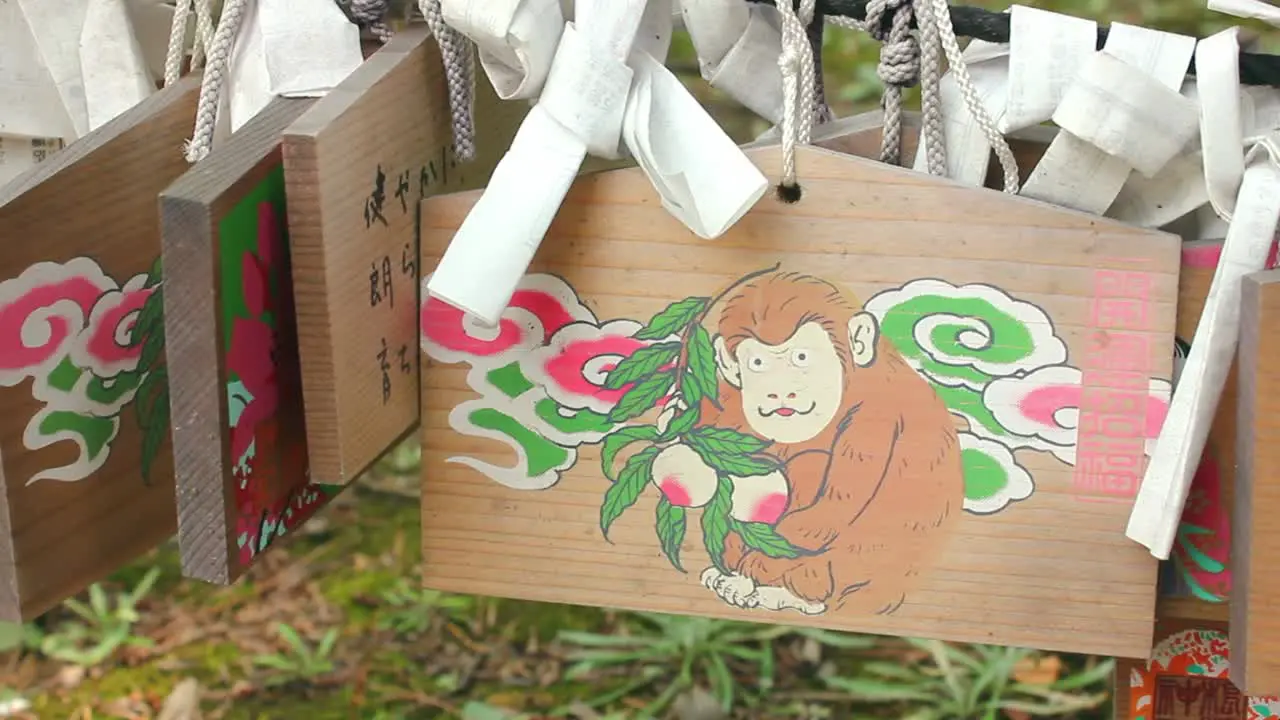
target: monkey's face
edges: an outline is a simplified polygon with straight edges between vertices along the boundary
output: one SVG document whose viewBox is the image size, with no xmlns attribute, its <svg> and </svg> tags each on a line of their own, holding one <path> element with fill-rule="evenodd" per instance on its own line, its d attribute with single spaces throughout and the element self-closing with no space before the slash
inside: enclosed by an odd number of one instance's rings
<svg viewBox="0 0 1280 720">
<path fill-rule="evenodd" d="M 786 443 L 804 442 L 818 435 L 836 417 L 842 398 L 844 372 L 841 361 L 827 332 L 815 321 L 803 325 L 785 342 L 774 347 L 752 338 L 740 342 L 733 364 L 740 380 L 745 417 L 752 430 L 763 437 Z"/>
</svg>

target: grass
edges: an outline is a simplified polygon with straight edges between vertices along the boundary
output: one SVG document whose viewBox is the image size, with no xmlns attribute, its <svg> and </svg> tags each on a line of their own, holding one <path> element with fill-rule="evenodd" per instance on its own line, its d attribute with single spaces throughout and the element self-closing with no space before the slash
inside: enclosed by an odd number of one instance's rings
<svg viewBox="0 0 1280 720">
<path fill-rule="evenodd" d="M 412 441 L 399 448 L 295 537 L 267 554 L 240 584 L 224 588 L 181 579 L 174 545 L 162 547 L 27 627 L 0 625 L 0 717 L 79 720 L 155 718 L 172 688 L 188 677 L 199 681 L 206 720 L 461 718 L 465 720 L 514 720 L 555 717 L 589 720 L 676 716 L 683 718 L 888 718 L 918 720 L 1024 720 L 1034 717 L 1110 719 L 1111 660 L 1016 649 L 863 636 L 662 615 L 628 613 L 440 593 L 417 587 L 415 570 L 420 560 L 416 490 L 420 454 Z M 1111 22 L 1129 22 L 1203 36 L 1233 24 L 1230 18 L 1208 12 L 1199 0 L 1041 0 L 1036 6 Z M 840 116 L 875 107 L 881 89 L 874 69 L 879 45 L 861 34 L 832 30 L 823 49 L 828 95 Z M 764 124 L 694 78 L 690 86 L 737 140 L 747 140 L 766 129 Z M 696 68 L 687 37 L 677 36 L 670 64 L 676 68 Z M 1262 33 L 1261 49 L 1276 51 L 1275 32 Z"/>
</svg>

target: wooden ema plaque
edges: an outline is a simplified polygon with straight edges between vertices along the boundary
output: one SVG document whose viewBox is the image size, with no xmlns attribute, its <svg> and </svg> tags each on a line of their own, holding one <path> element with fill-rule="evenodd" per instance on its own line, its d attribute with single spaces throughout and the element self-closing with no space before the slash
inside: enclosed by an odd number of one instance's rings
<svg viewBox="0 0 1280 720">
<path fill-rule="evenodd" d="M 1115 717 L 1120 720 L 1280 720 L 1280 696 L 1250 696 L 1237 688 L 1238 659 L 1228 638 L 1226 622 L 1161 619 L 1156 626 L 1156 641 L 1150 660 L 1117 659 L 1116 675 Z"/>
<path fill-rule="evenodd" d="M 1248 275 L 1243 282 L 1242 329 L 1239 348 L 1240 390 L 1238 410 L 1239 426 L 1244 429 L 1237 437 L 1237 465 L 1232 566 L 1237 585 L 1231 604 L 1231 640 L 1237 654 L 1235 681 L 1245 692 L 1280 695 L 1280 623 L 1277 600 L 1280 595 L 1280 580 L 1275 569 L 1280 562 L 1280 532 L 1273 522 L 1280 509 L 1280 409 L 1280 269 Z"/>
<path fill-rule="evenodd" d="M 162 277 L 156 195 L 188 168 L 180 147 L 191 132 L 200 79 L 191 76 L 141 103 L 0 189 L 0 408 L 0 619 L 11 621 L 33 618 L 171 536 L 175 528 L 173 467 L 170 447 L 163 325 L 159 287 Z"/>
<path fill-rule="evenodd" d="M 426 584 L 442 590 L 1103 654 L 1145 656 L 1151 648 L 1156 560 L 1124 536 L 1130 503 L 1168 401 L 1179 256 L 1178 238 L 814 148 L 800 149 L 804 201 L 786 206 L 767 196 L 730 231 L 715 241 L 699 240 L 665 212 L 639 169 L 621 170 L 579 178 L 498 328 L 485 328 L 436 300 L 423 304 L 423 535 Z M 479 193 L 462 193 L 423 202 L 422 268 L 433 269 Z M 767 172 L 779 167 L 778 148 L 749 152 Z"/>
<path fill-rule="evenodd" d="M 465 164 L 454 159 L 444 70 L 438 49 L 424 27 L 403 30 L 284 132 L 283 147 L 311 476 L 325 485 L 346 485 L 416 424 L 419 417 L 418 360 L 415 348 L 418 281 L 417 216 L 419 200 L 436 193 L 482 187 L 508 146 L 528 105 L 498 102 L 487 82 L 476 83 L 477 158 Z"/>
<path fill-rule="evenodd" d="M 273 541 L 298 526 L 342 487 L 309 482 L 297 333 L 294 318 L 285 201 L 285 177 L 280 147 L 282 130 L 315 101 L 277 99 L 160 195 L 165 265 L 169 270 L 164 312 L 170 362 L 173 439 L 178 488 L 178 534 L 184 575 L 212 582 L 233 583 Z"/>
</svg>

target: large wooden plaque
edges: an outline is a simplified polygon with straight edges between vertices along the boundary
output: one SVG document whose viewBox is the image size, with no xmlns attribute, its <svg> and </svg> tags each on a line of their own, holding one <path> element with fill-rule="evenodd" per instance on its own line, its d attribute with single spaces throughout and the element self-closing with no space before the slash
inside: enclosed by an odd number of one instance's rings
<svg viewBox="0 0 1280 720">
<path fill-rule="evenodd" d="M 152 97 L 0 188 L 0 406 L 5 410 L 0 417 L 0 620 L 34 617 L 172 535 L 175 526 L 174 491 L 160 294 L 160 234 L 156 195 L 189 167 L 180 150 L 190 135 L 201 79 L 191 76 Z"/>
<path fill-rule="evenodd" d="M 219 583 L 234 582 L 273 541 L 302 523 L 341 488 L 309 482 L 297 333 L 294 319 L 281 132 L 314 102 L 309 99 L 276 99 L 229 139 L 162 193 L 161 198 L 165 266 L 169 269 L 164 302 L 170 364 L 173 439 L 178 488 L 178 528 L 183 571 L 188 576 Z"/>
<path fill-rule="evenodd" d="M 487 328 L 434 301 L 422 305 L 424 569 L 427 585 L 445 590 L 1104 654 L 1145 656 L 1151 647 L 1157 561 L 1123 536 L 1130 505 L 1168 402 L 1180 247 L 1175 237 L 813 148 L 799 154 L 806 198 L 794 206 L 766 197 L 729 232 L 715 241 L 699 240 L 665 212 L 640 170 L 620 170 L 579 178 L 499 327 Z M 478 194 L 465 192 L 423 202 L 422 268 L 432 270 Z M 768 172 L 780 166 L 778 148 L 749 153 Z"/>
<path fill-rule="evenodd" d="M 479 82 L 476 102 L 477 158 L 460 164 L 453 155 L 445 76 L 438 48 L 424 27 L 403 30 L 286 130 L 284 137 L 284 158 L 311 470 L 316 481 L 334 486 L 348 483 L 414 426 L 419 419 L 418 360 L 415 348 L 418 281 L 417 202 L 434 193 L 482 187 L 507 147 L 528 105 L 499 102 L 487 82 Z"/>
</svg>

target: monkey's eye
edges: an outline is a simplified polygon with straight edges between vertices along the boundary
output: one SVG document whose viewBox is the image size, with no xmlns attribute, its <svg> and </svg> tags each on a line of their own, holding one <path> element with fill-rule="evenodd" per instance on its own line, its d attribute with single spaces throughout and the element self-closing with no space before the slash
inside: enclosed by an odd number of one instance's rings
<svg viewBox="0 0 1280 720">
<path fill-rule="evenodd" d="M 755 372 L 762 372 L 768 369 L 768 364 L 763 357 L 755 356 L 748 359 L 747 364 L 749 369 Z"/>
<path fill-rule="evenodd" d="M 797 367 L 805 367 L 809 364 L 811 355 L 806 349 L 794 349 L 791 354 L 791 363 Z"/>
</svg>

